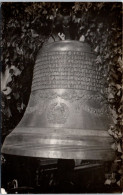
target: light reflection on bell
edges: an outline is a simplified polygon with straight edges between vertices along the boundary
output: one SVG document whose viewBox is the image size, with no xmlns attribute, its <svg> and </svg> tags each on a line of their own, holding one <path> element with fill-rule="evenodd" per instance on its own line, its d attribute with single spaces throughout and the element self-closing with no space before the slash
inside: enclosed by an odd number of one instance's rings
<svg viewBox="0 0 123 195">
<path fill-rule="evenodd" d="M 95 62 L 95 55 L 91 50 L 88 44 L 77 41 L 59 41 L 43 46 L 37 57 L 34 69 L 32 87 L 30 98 L 27 108 L 23 117 L 19 124 L 12 133 L 6 137 L 2 149 L 2 153 L 13 155 L 50 158 L 74 159 L 93 160 L 112 160 L 114 153 L 111 148 L 112 140 L 107 131 L 111 123 L 109 110 L 101 91 L 104 91 L 104 84 L 102 78 L 102 72 L 100 72 Z"/>
</svg>

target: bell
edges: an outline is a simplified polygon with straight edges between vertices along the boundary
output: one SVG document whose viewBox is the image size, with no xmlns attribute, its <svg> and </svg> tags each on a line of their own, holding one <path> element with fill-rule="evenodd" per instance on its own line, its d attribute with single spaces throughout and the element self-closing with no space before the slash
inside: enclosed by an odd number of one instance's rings
<svg viewBox="0 0 123 195">
<path fill-rule="evenodd" d="M 78 41 L 65 40 L 51 43 L 43 46 L 38 55 L 35 64 L 30 99 L 26 110 L 24 116 L 17 127 L 5 139 L 2 149 L 2 153 L 6 154 L 23 156 L 48 158 L 67 159 L 99 160 L 112 160 L 114 156 L 114 152 L 111 148 L 112 140 L 107 131 L 112 122 L 110 115 L 110 111 L 104 97 L 104 93 L 105 89 L 103 75 L 98 66 L 95 62 L 96 56 L 91 50 L 90 46 L 86 43 Z"/>
</svg>

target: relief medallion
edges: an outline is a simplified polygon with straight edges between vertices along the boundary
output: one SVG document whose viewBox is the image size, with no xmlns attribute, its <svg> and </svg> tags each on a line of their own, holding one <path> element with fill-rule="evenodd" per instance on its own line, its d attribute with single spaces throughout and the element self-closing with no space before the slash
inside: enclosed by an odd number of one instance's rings
<svg viewBox="0 0 123 195">
<path fill-rule="evenodd" d="M 48 108 L 47 111 L 47 118 L 49 123 L 56 124 L 62 124 L 66 123 L 67 119 L 69 115 L 69 109 L 67 105 L 63 103 L 55 102 L 56 103 L 51 103 Z"/>
</svg>

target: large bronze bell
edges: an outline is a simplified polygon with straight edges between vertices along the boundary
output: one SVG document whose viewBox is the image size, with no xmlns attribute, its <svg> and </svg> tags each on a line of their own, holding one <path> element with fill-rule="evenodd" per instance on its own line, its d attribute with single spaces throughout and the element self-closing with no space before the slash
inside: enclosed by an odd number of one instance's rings
<svg viewBox="0 0 123 195">
<path fill-rule="evenodd" d="M 102 93 L 105 89 L 102 76 L 103 75 L 95 61 L 96 56 L 91 50 L 89 45 L 83 42 L 66 40 L 64 41 L 54 42 L 43 46 L 37 57 L 34 69 L 32 87 L 30 98 L 25 114 L 18 126 L 5 139 L 2 149 L 2 153 L 14 155 L 37 157 L 71 159 L 96 160 L 112 160 L 114 153 L 111 148 L 112 140 L 107 131 L 112 121 L 111 120 L 108 106 Z"/>
</svg>

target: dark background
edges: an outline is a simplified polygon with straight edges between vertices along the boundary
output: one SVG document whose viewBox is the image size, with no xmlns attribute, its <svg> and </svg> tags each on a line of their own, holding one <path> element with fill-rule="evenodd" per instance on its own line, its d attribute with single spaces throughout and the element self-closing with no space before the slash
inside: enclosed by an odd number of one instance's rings
<svg viewBox="0 0 123 195">
<path fill-rule="evenodd" d="M 121 48 L 122 36 L 122 3 L 90 3 L 92 2 L 85 3 L 79 2 L 81 3 L 47 3 L 43 2 L 41 3 L 2 3 L 2 21 L 1 25 L 2 31 L 2 40 L 1 45 L 2 57 L 2 70 L 1 68 L 2 76 L 2 90 L 1 95 L 2 99 L 2 121 L 1 142 L 3 142 L 5 138 L 16 126 L 22 118 L 28 102 L 30 94 L 33 69 L 37 53 L 45 41 L 55 33 L 62 32 L 63 21 L 62 17 L 71 15 L 70 27 L 69 31 L 71 40 L 79 40 L 83 34 L 83 36 L 86 42 L 90 44 L 92 48 L 97 54 L 97 65 L 102 69 L 108 69 L 104 76 L 106 79 L 108 74 L 108 83 L 110 83 L 109 97 L 108 100 L 114 116 L 114 125 L 109 129 L 109 133 L 114 137 L 115 148 L 116 152 L 116 157 L 115 161 L 111 163 L 111 166 L 101 163 L 101 167 L 97 167 L 99 174 L 90 179 L 90 168 L 81 171 L 83 176 L 82 182 L 87 181 L 81 188 L 79 192 L 83 192 L 89 191 L 93 192 L 92 188 L 88 186 L 89 178 L 93 184 L 95 182 L 95 192 L 98 185 L 97 183 L 100 177 L 101 190 L 104 189 L 105 173 L 109 173 L 109 179 L 112 183 L 108 187 L 111 191 L 118 186 L 123 187 L 122 170 L 122 153 L 121 148 L 122 142 L 121 138 L 122 130 L 122 96 L 121 83 L 122 75 L 121 62 L 122 52 Z M 17 157 L 6 157 L 2 158 L 2 171 L 3 169 L 2 178 L 3 184 L 6 188 L 11 189 L 13 185 L 11 181 L 17 177 L 21 184 L 21 186 L 29 186 L 34 187 L 35 181 L 31 178 L 36 178 L 36 165 L 40 166 L 40 160 L 31 158 L 31 161 L 25 158 L 21 159 Z M 43 184 L 45 191 L 52 179 L 51 172 L 48 177 L 45 172 L 43 175 L 46 179 L 40 179 L 40 186 L 42 181 L 47 181 Z M 42 172 L 40 167 L 37 172 L 38 178 Z M 65 189 L 72 189 L 70 182 Z M 115 174 L 115 180 L 112 179 L 112 174 Z M 81 176 L 80 176 L 77 183 L 79 183 Z M 96 171 L 92 169 L 92 174 Z M 28 180 L 30 174 L 31 180 Z M 17 172 L 21 169 L 21 173 Z M 72 176 L 68 180 L 71 178 L 77 178 Z M 107 83 L 106 88 L 109 87 Z M 86 162 L 89 163 L 94 164 L 91 162 Z M 87 174 L 87 180 L 85 179 Z M 57 193 L 57 187 L 55 189 Z"/>
</svg>

